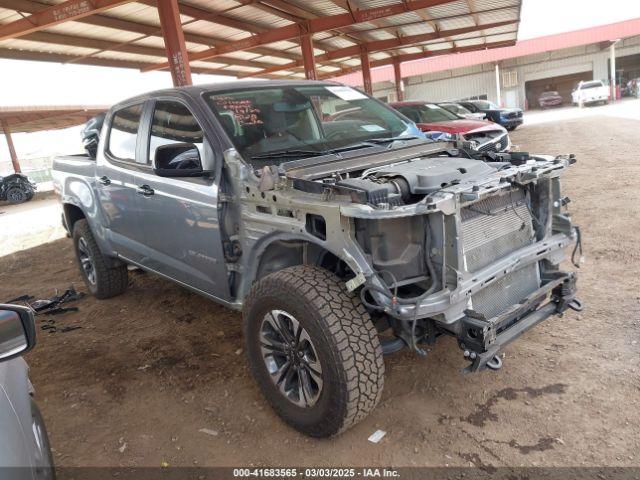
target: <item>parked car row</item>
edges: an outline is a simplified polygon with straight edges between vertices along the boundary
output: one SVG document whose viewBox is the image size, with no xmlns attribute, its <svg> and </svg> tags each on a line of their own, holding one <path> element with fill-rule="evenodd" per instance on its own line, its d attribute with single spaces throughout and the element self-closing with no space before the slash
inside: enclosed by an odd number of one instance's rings
<svg viewBox="0 0 640 480">
<path fill-rule="evenodd" d="M 523 123 L 523 110 L 519 108 L 507 108 L 501 107 L 488 100 L 479 99 L 444 102 L 396 102 L 391 104 L 420 125 L 423 131 L 434 131 L 443 126 L 440 122 L 444 119 L 441 114 L 423 115 L 430 119 L 437 116 L 433 121 L 418 118 L 423 114 L 413 113 L 413 117 L 407 114 L 409 110 L 414 111 L 419 107 L 424 111 L 440 107 L 458 118 L 452 117 L 446 120 L 454 120 L 462 118 L 472 120 L 486 120 L 502 126 L 508 131 L 513 131 Z M 611 94 L 609 86 L 601 80 L 593 80 L 591 81 L 581 81 L 571 93 L 571 103 L 581 107 L 598 103 L 607 104 L 610 100 Z M 542 109 L 559 107 L 565 104 L 565 99 L 557 90 L 549 90 L 541 93 L 536 99 L 537 106 Z M 638 81 L 625 82 L 622 92 L 623 96 L 630 96 L 637 95 L 638 89 Z M 459 130 L 453 133 L 465 133 L 469 130 Z M 451 130 L 444 128 L 443 133 Z M 474 128 L 481 127 L 478 123 Z"/>
<path fill-rule="evenodd" d="M 507 132 L 515 130 L 523 121 L 523 111 L 518 108 L 502 108 L 487 100 L 469 100 L 465 101 L 437 103 L 422 101 L 393 102 L 389 105 L 417 124 L 421 131 L 430 133 L 441 132 L 455 137 L 461 140 L 472 142 L 476 151 L 483 152 L 489 151 L 502 152 L 511 150 L 511 142 Z"/>
<path fill-rule="evenodd" d="M 609 85 L 601 80 L 593 80 L 591 81 L 581 81 L 571 93 L 571 104 L 581 107 L 597 103 L 606 104 L 610 101 L 611 94 Z M 566 101 L 558 91 L 549 90 L 544 92 L 538 96 L 537 103 L 539 108 L 544 109 L 562 106 Z M 624 96 L 629 94 L 623 90 L 621 93 Z"/>
<path fill-rule="evenodd" d="M 457 136 L 463 140 L 474 142 L 476 151 L 491 151 L 502 152 L 510 149 L 511 143 L 506 129 L 498 124 L 483 120 L 464 118 L 437 104 L 416 101 L 412 102 L 397 102 L 389 104 L 394 108 L 411 120 L 415 122 L 422 132 L 441 132 Z"/>
<path fill-rule="evenodd" d="M 401 106 L 406 109 L 410 103 L 415 108 L 417 104 L 421 104 L 432 110 L 437 107 L 454 115 L 445 119 L 448 120 L 454 120 L 462 118 L 473 120 L 482 121 L 487 120 L 481 125 L 487 125 L 496 124 L 501 126 L 510 131 L 514 130 L 523 123 L 523 111 L 519 108 L 508 108 L 500 107 L 488 100 L 462 100 L 464 101 L 435 103 L 425 102 L 395 102 L 391 104 L 395 108 Z M 437 116 L 439 120 L 445 120 L 444 115 L 440 112 Z M 427 115 L 428 119 L 434 115 Z M 482 124 L 476 124 L 477 128 Z M 419 123 L 430 123 L 428 122 L 416 122 Z"/>
</svg>

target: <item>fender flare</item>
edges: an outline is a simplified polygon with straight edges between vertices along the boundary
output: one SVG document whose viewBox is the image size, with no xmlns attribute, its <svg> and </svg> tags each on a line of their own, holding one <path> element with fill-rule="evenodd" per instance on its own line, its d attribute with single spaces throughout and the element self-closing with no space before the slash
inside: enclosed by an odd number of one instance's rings
<svg viewBox="0 0 640 480">
<path fill-rule="evenodd" d="M 237 299 L 242 299 L 246 296 L 256 278 L 261 259 L 266 250 L 277 241 L 299 241 L 313 244 L 334 255 L 339 259 L 345 262 L 356 274 L 361 272 L 368 276 L 372 272 L 361 251 L 353 245 L 345 244 L 342 250 L 337 249 L 336 246 L 324 241 L 304 232 L 298 232 L 294 233 L 279 231 L 274 231 L 260 238 L 253 247 L 248 256 L 243 260 L 244 271 L 240 285 L 239 284 Z"/>
<path fill-rule="evenodd" d="M 65 224 L 70 235 L 74 235 L 72 229 L 68 228 L 69 224 L 69 220 L 67 217 L 66 206 L 68 205 L 80 210 L 87 221 L 95 239 L 102 253 L 109 259 L 113 259 L 114 263 L 116 259 L 107 239 L 107 230 L 98 220 L 95 214 L 93 215 L 89 214 L 86 208 L 79 199 L 71 195 L 61 195 L 60 202 L 63 208 L 63 213 Z"/>
</svg>

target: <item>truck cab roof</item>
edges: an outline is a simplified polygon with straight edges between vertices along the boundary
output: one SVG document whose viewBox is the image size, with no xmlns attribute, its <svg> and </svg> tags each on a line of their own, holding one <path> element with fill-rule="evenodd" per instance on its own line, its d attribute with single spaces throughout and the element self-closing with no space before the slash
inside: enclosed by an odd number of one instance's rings
<svg viewBox="0 0 640 480">
<path fill-rule="evenodd" d="M 238 81 L 228 81 L 217 83 L 212 83 L 180 87 L 176 87 L 152 91 L 123 100 L 114 105 L 128 104 L 137 100 L 143 100 L 165 96 L 179 96 L 184 95 L 192 97 L 198 97 L 204 93 L 217 93 L 226 91 L 239 89 L 272 88 L 304 86 L 315 85 L 342 85 L 336 82 L 330 81 L 298 80 L 242 80 Z"/>
</svg>

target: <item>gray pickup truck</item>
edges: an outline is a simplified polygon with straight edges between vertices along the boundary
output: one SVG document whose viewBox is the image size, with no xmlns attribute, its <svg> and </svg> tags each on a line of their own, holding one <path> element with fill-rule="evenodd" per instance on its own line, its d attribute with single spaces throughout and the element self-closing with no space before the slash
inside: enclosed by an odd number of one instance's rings
<svg viewBox="0 0 640 480">
<path fill-rule="evenodd" d="M 54 163 L 54 181 L 64 208 L 64 222 L 71 235 L 87 288 L 99 299 L 122 294 L 127 287 L 127 264 L 165 277 L 230 308 L 242 310 L 247 355 L 253 374 L 268 401 L 284 420 L 306 434 L 320 437 L 338 434 L 364 418 L 380 400 L 384 379 L 383 356 L 406 346 L 423 355 L 427 346 L 445 335 L 455 337 L 469 371 L 501 367 L 499 349 L 548 317 L 581 305 L 575 297 L 575 274 L 558 269 L 566 247 L 580 240 L 560 192 L 560 175 L 574 160 L 572 156 L 530 156 L 525 153 L 475 153 L 468 145 L 428 140 L 408 118 L 355 89 L 331 82 L 252 81 L 164 90 L 133 98 L 112 107 L 105 117 L 95 160 L 80 156 L 60 157 Z M 345 109 L 359 112 L 342 121 L 334 114 Z"/>
</svg>

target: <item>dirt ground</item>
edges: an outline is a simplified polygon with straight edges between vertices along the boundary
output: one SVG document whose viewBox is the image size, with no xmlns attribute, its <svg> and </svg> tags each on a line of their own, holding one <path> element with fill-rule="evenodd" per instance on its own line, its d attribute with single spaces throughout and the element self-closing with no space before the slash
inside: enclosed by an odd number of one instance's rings
<svg viewBox="0 0 640 480">
<path fill-rule="evenodd" d="M 76 303 L 81 311 L 55 317 L 58 326 L 78 325 L 83 328 L 66 333 L 39 333 L 39 346 L 27 356 L 38 400 L 47 423 L 57 466 L 159 466 L 163 463 L 187 466 L 383 465 L 458 466 L 640 466 L 640 355 L 640 210 L 638 206 L 640 121 L 594 115 L 588 118 L 525 126 L 513 133 L 513 141 L 524 150 L 546 153 L 576 153 L 578 161 L 565 176 L 564 186 L 576 223 L 582 226 L 587 261 L 580 270 L 580 296 L 586 304 L 586 311 L 548 320 L 507 348 L 502 371 L 462 376 L 457 371 L 466 364 L 453 339 L 444 339 L 424 359 L 406 351 L 386 358 L 387 375 L 383 400 L 370 417 L 337 439 L 311 440 L 284 425 L 265 403 L 249 374 L 242 348 L 240 315 L 151 275 L 132 271 L 130 288 L 123 296 L 102 302 L 88 297 Z M 27 293 L 45 298 L 73 283 L 84 290 L 68 238 L 59 238 L 58 213 L 47 209 L 19 226 L 7 220 L 14 207 L 0 206 L 0 231 L 4 232 L 0 256 L 0 300 Z M 31 221 L 48 223 L 51 215 L 56 215 L 48 236 L 36 228 L 39 241 L 56 240 L 36 246 L 24 237 Z M 367 442 L 367 437 L 379 428 L 388 433 L 378 445 Z M 21 240 L 27 249 L 14 253 Z M 34 201 L 28 210 L 41 206 Z"/>
</svg>

